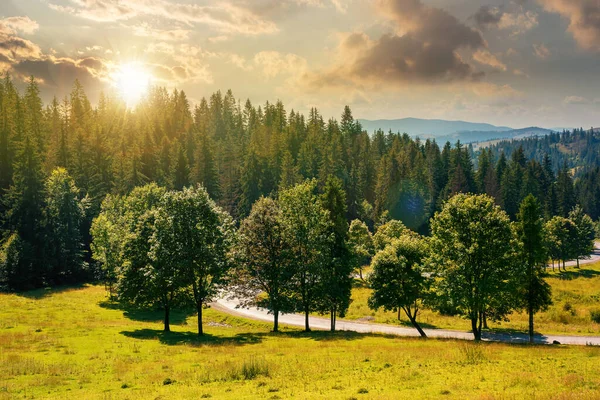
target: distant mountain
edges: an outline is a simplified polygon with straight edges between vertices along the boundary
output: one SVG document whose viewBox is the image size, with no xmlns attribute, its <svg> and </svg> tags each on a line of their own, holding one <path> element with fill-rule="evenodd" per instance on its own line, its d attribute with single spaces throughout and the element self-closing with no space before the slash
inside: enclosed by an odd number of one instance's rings
<svg viewBox="0 0 600 400">
<path fill-rule="evenodd" d="M 380 129 L 388 133 L 388 131 L 406 133 L 413 137 L 418 136 L 425 138 L 432 137 L 447 136 L 459 132 L 499 132 L 513 130 L 509 127 L 499 126 L 483 123 L 475 123 L 460 121 L 451 121 L 435 119 L 430 120 L 413 118 L 403 118 L 405 119 L 383 120 L 359 120 L 365 130 L 370 133 Z"/>
<path fill-rule="evenodd" d="M 387 120 L 359 120 L 365 130 L 371 133 L 381 128 L 385 132 L 389 131 L 406 133 L 413 137 L 419 137 L 423 139 L 431 138 L 435 138 L 438 143 L 443 143 L 447 141 L 454 143 L 459 140 L 464 143 L 480 142 L 484 142 L 502 139 L 517 139 L 534 136 L 543 136 L 556 130 L 552 130 L 536 127 L 532 127 L 520 129 L 513 129 L 509 127 L 499 126 L 483 123 L 475 123 L 460 121 L 451 121 L 435 119 L 431 120 L 412 118 L 403 118 L 405 119 Z"/>
<path fill-rule="evenodd" d="M 464 143 L 485 142 L 497 140 L 516 139 L 520 139 L 535 136 L 544 136 L 555 131 L 537 127 L 530 127 L 528 128 L 516 129 L 504 131 L 471 131 L 459 132 L 449 135 L 439 136 L 435 138 L 438 143 L 443 143 L 447 141 L 453 143 L 459 140 Z"/>
</svg>

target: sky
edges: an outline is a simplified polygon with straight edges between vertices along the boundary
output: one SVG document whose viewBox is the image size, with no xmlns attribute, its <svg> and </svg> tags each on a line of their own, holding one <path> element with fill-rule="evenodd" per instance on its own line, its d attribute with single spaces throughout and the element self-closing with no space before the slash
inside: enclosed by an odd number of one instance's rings
<svg viewBox="0 0 600 400">
<path fill-rule="evenodd" d="M 434 118 L 480 122 L 516 127 L 588 127 L 600 125 L 600 0 L 231 0 L 215 1 L 193 0 L 0 0 L 0 72 L 10 72 L 16 81 L 23 82 L 33 74 L 38 80 L 44 100 L 67 95 L 77 77 L 94 103 L 102 92 L 114 86 L 115 74 L 122 65 L 134 65 L 150 75 L 153 84 L 184 90 L 192 104 L 218 90 L 230 90 L 243 102 L 248 98 L 255 104 L 282 100 L 287 108 L 306 113 L 314 105 L 325 118 L 340 116 L 345 105 L 349 105 L 358 119 Z"/>
</svg>

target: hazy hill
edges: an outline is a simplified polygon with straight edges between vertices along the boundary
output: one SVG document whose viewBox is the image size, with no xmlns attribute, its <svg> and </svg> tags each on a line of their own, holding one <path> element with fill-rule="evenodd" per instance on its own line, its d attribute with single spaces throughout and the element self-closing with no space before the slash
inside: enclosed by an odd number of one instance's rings
<svg viewBox="0 0 600 400">
<path fill-rule="evenodd" d="M 459 140 L 464 143 L 479 142 L 485 142 L 500 139 L 518 139 L 533 136 L 545 136 L 553 130 L 536 127 L 517 129 L 501 126 L 496 126 L 484 123 L 473 123 L 461 121 L 429 120 L 411 118 L 391 120 L 360 120 L 364 129 L 370 132 L 380 129 L 387 131 L 406 133 L 413 137 L 418 136 L 422 138 L 435 138 L 440 144 L 449 141 L 453 143 Z"/>
<path fill-rule="evenodd" d="M 483 131 L 487 132 L 492 131 L 497 132 L 513 130 L 509 127 L 497 126 L 485 123 L 475 123 L 460 121 L 451 121 L 434 119 L 430 120 L 426 119 L 408 118 L 403 119 L 385 120 L 359 120 L 365 130 L 372 132 L 378 129 L 386 131 L 407 133 L 412 136 L 429 137 L 436 137 L 450 135 L 459 132 Z"/>
</svg>

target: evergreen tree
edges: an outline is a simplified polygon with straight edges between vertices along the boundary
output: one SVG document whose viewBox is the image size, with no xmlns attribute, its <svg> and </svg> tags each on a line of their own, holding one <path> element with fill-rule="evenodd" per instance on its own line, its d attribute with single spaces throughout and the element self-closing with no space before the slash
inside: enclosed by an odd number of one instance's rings
<svg viewBox="0 0 600 400">
<path fill-rule="evenodd" d="M 546 273 L 546 265 L 548 254 L 545 245 L 543 222 L 541 216 L 541 208 L 536 198 L 530 194 L 521 202 L 516 228 L 519 244 L 519 258 L 524 267 L 521 273 L 520 298 L 529 318 L 529 342 L 534 343 L 534 313 L 547 309 L 552 302 L 550 285 L 544 280 Z"/>
</svg>

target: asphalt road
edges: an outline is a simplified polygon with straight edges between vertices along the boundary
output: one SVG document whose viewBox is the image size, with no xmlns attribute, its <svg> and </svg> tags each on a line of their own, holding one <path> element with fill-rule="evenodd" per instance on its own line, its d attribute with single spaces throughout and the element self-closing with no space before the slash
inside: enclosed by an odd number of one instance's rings
<svg viewBox="0 0 600 400">
<path fill-rule="evenodd" d="M 420 335 L 412 328 L 389 325 L 357 322 L 338 319 L 336 329 L 342 331 L 353 331 L 361 333 L 376 333 L 411 337 Z M 215 309 L 242 317 L 260 321 L 273 322 L 273 315 L 268 314 L 267 310 L 254 308 L 250 309 L 237 308 L 237 301 L 222 299 L 212 304 Z M 600 336 L 576 336 L 554 335 L 536 335 L 535 343 L 550 344 L 557 340 L 560 344 L 579 345 L 600 345 Z M 528 342 L 528 335 L 519 333 L 509 333 L 483 332 L 483 340 L 516 343 L 523 343 Z M 424 329 L 429 338 L 444 338 L 472 340 L 474 335 L 470 332 L 439 329 Z M 299 314 L 284 314 L 279 316 L 279 324 L 304 327 L 304 316 Z M 316 330 L 330 330 L 330 319 L 311 316 L 309 320 L 311 329 Z"/>
<path fill-rule="evenodd" d="M 419 336 L 418 332 L 412 328 L 389 325 L 350 321 L 338 319 L 336 329 L 342 331 L 353 331 L 361 333 L 374 333 L 404 336 Z M 267 310 L 254 308 L 250 309 L 237 308 L 238 303 L 231 300 L 221 299 L 211 305 L 216 309 L 235 315 L 255 320 L 273 322 L 273 315 L 268 314 Z M 600 336 L 576 336 L 554 335 L 535 335 L 535 343 L 552 344 L 556 341 L 561 344 L 578 345 L 600 345 Z M 483 340 L 516 343 L 523 343 L 528 342 L 528 335 L 520 333 L 483 332 Z M 424 329 L 429 338 L 444 338 L 472 340 L 474 335 L 470 332 L 439 329 Z M 287 325 L 304 327 L 304 316 L 299 314 L 285 314 L 279 316 L 279 323 Z M 322 330 L 330 330 L 330 319 L 311 316 L 309 320 L 311 329 Z M 596 248 L 590 259 L 580 261 L 580 265 L 600 261 L 600 242 L 596 242 Z M 568 262 L 566 266 L 574 266 L 576 262 Z"/>
</svg>

